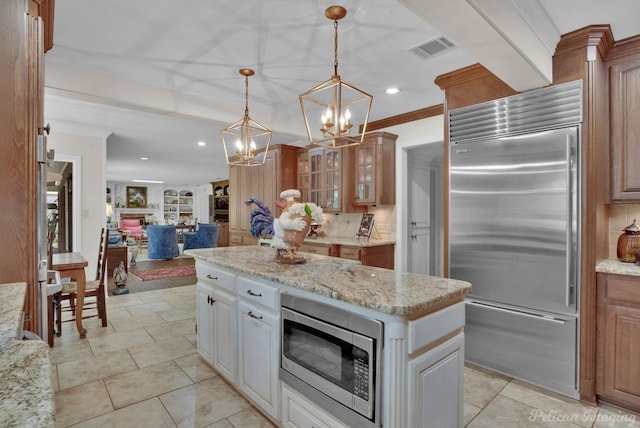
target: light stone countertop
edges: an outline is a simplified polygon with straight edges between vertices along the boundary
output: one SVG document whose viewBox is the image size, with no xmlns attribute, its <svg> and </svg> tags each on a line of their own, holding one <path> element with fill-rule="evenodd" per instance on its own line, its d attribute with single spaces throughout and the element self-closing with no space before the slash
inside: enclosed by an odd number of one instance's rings
<svg viewBox="0 0 640 428">
<path fill-rule="evenodd" d="M 55 409 L 54 394 L 51 379 L 51 371 L 48 344 L 40 340 L 34 340 L 24 341 L 15 339 L 22 321 L 22 316 L 26 291 L 26 283 L 0 284 L 0 427 L 53 427 L 55 423 Z"/>
<path fill-rule="evenodd" d="M 633 263 L 626 263 L 613 259 L 606 259 L 596 265 L 596 272 L 623 275 L 636 276 L 640 276 L 640 266 Z"/>
<path fill-rule="evenodd" d="M 471 290 L 471 284 L 464 281 L 407 273 L 400 273 L 390 270 L 362 265 L 359 261 L 304 253 L 307 263 L 299 265 L 287 265 L 278 263 L 274 260 L 275 249 L 257 246 L 230 247 L 188 250 L 184 253 L 195 257 L 196 261 L 207 262 L 220 267 L 227 268 L 302 290 L 387 314 L 405 316 L 419 313 L 448 301 L 461 298 Z"/>
<path fill-rule="evenodd" d="M 10 283 L 6 284 L 0 284 L 0 352 L 11 345 L 15 340 L 21 326 L 23 309 L 25 300 L 26 290 L 26 283 Z"/>
</svg>

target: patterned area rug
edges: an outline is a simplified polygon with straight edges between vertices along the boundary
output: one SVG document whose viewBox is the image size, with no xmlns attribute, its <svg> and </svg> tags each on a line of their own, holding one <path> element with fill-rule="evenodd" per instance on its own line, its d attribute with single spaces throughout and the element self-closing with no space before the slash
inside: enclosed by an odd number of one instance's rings
<svg viewBox="0 0 640 428">
<path fill-rule="evenodd" d="M 129 274 L 138 278 L 143 281 L 147 281 L 165 279 L 179 277 L 196 276 L 195 265 L 189 265 L 187 266 L 180 266 L 168 267 L 146 270 L 131 270 Z"/>
</svg>

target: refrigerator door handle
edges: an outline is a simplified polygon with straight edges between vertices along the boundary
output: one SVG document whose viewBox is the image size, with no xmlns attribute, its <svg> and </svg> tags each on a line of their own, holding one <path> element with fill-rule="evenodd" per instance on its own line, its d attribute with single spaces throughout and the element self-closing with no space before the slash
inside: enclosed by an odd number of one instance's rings
<svg viewBox="0 0 640 428">
<path fill-rule="evenodd" d="M 564 325 L 567 321 L 559 318 L 546 315 L 518 310 L 510 309 L 485 303 L 472 300 L 467 300 L 464 302 L 468 305 L 483 308 L 487 308 L 501 312 L 512 314 L 543 321 L 546 321 L 558 324 Z"/>
<path fill-rule="evenodd" d="M 575 267 L 574 262 L 574 234 L 573 229 L 575 222 L 575 214 L 574 193 L 573 189 L 574 185 L 574 173 L 575 163 L 574 155 L 575 153 L 572 135 L 566 135 L 566 160 L 567 164 L 566 171 L 567 195 L 567 217 L 566 240 L 566 256 L 567 264 L 566 268 L 565 293 L 565 307 L 573 307 L 574 276 L 573 271 Z"/>
</svg>

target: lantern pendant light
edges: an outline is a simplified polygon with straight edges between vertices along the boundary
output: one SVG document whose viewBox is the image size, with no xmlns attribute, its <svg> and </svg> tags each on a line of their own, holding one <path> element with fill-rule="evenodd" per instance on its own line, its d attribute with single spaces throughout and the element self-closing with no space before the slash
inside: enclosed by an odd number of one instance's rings
<svg viewBox="0 0 640 428">
<path fill-rule="evenodd" d="M 319 146 L 332 147 L 344 147 L 358 144 L 363 141 L 369 117 L 373 97 L 367 93 L 342 80 L 338 72 L 338 21 L 346 16 L 347 10 L 340 6 L 331 6 L 325 10 L 325 16 L 334 21 L 334 74 L 330 79 L 320 84 L 299 96 L 303 115 L 310 144 Z M 358 127 L 354 127 L 354 123 L 360 123 L 361 132 L 358 132 Z"/>
<path fill-rule="evenodd" d="M 263 165 L 270 145 L 272 132 L 267 128 L 250 118 L 248 106 L 248 78 L 254 74 L 253 70 L 245 68 L 239 70 L 239 73 L 245 77 L 245 110 L 244 117 L 221 131 L 222 138 L 226 157 L 228 165 L 251 166 Z"/>
</svg>

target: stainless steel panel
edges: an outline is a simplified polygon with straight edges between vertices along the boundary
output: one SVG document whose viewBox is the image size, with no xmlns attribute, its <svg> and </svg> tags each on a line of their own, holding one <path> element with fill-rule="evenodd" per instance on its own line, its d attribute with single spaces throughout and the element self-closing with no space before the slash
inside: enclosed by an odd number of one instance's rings
<svg viewBox="0 0 640 428">
<path fill-rule="evenodd" d="M 504 135 L 511 135 L 543 129 L 563 127 L 582 123 L 582 79 L 571 82 L 526 92 L 512 96 L 449 111 L 449 124 L 450 142 L 487 138 Z"/>
<path fill-rule="evenodd" d="M 451 145 L 450 190 L 450 277 L 469 281 L 474 285 L 470 296 L 516 306 L 572 315 L 576 312 L 575 296 L 571 295 L 567 306 L 567 278 L 575 278 L 576 266 L 573 262 L 577 248 L 577 212 L 572 189 L 576 182 L 576 163 L 567 158 L 568 140 L 577 152 L 578 127 L 572 127 L 516 136 Z"/>
<path fill-rule="evenodd" d="M 570 396 L 577 397 L 577 365 L 576 361 L 577 321 L 576 317 L 566 317 L 536 312 L 515 311 L 505 307 L 493 308 L 485 305 L 467 301 L 466 310 L 467 324 L 465 328 L 465 357 L 467 361 L 546 388 Z"/>
</svg>

